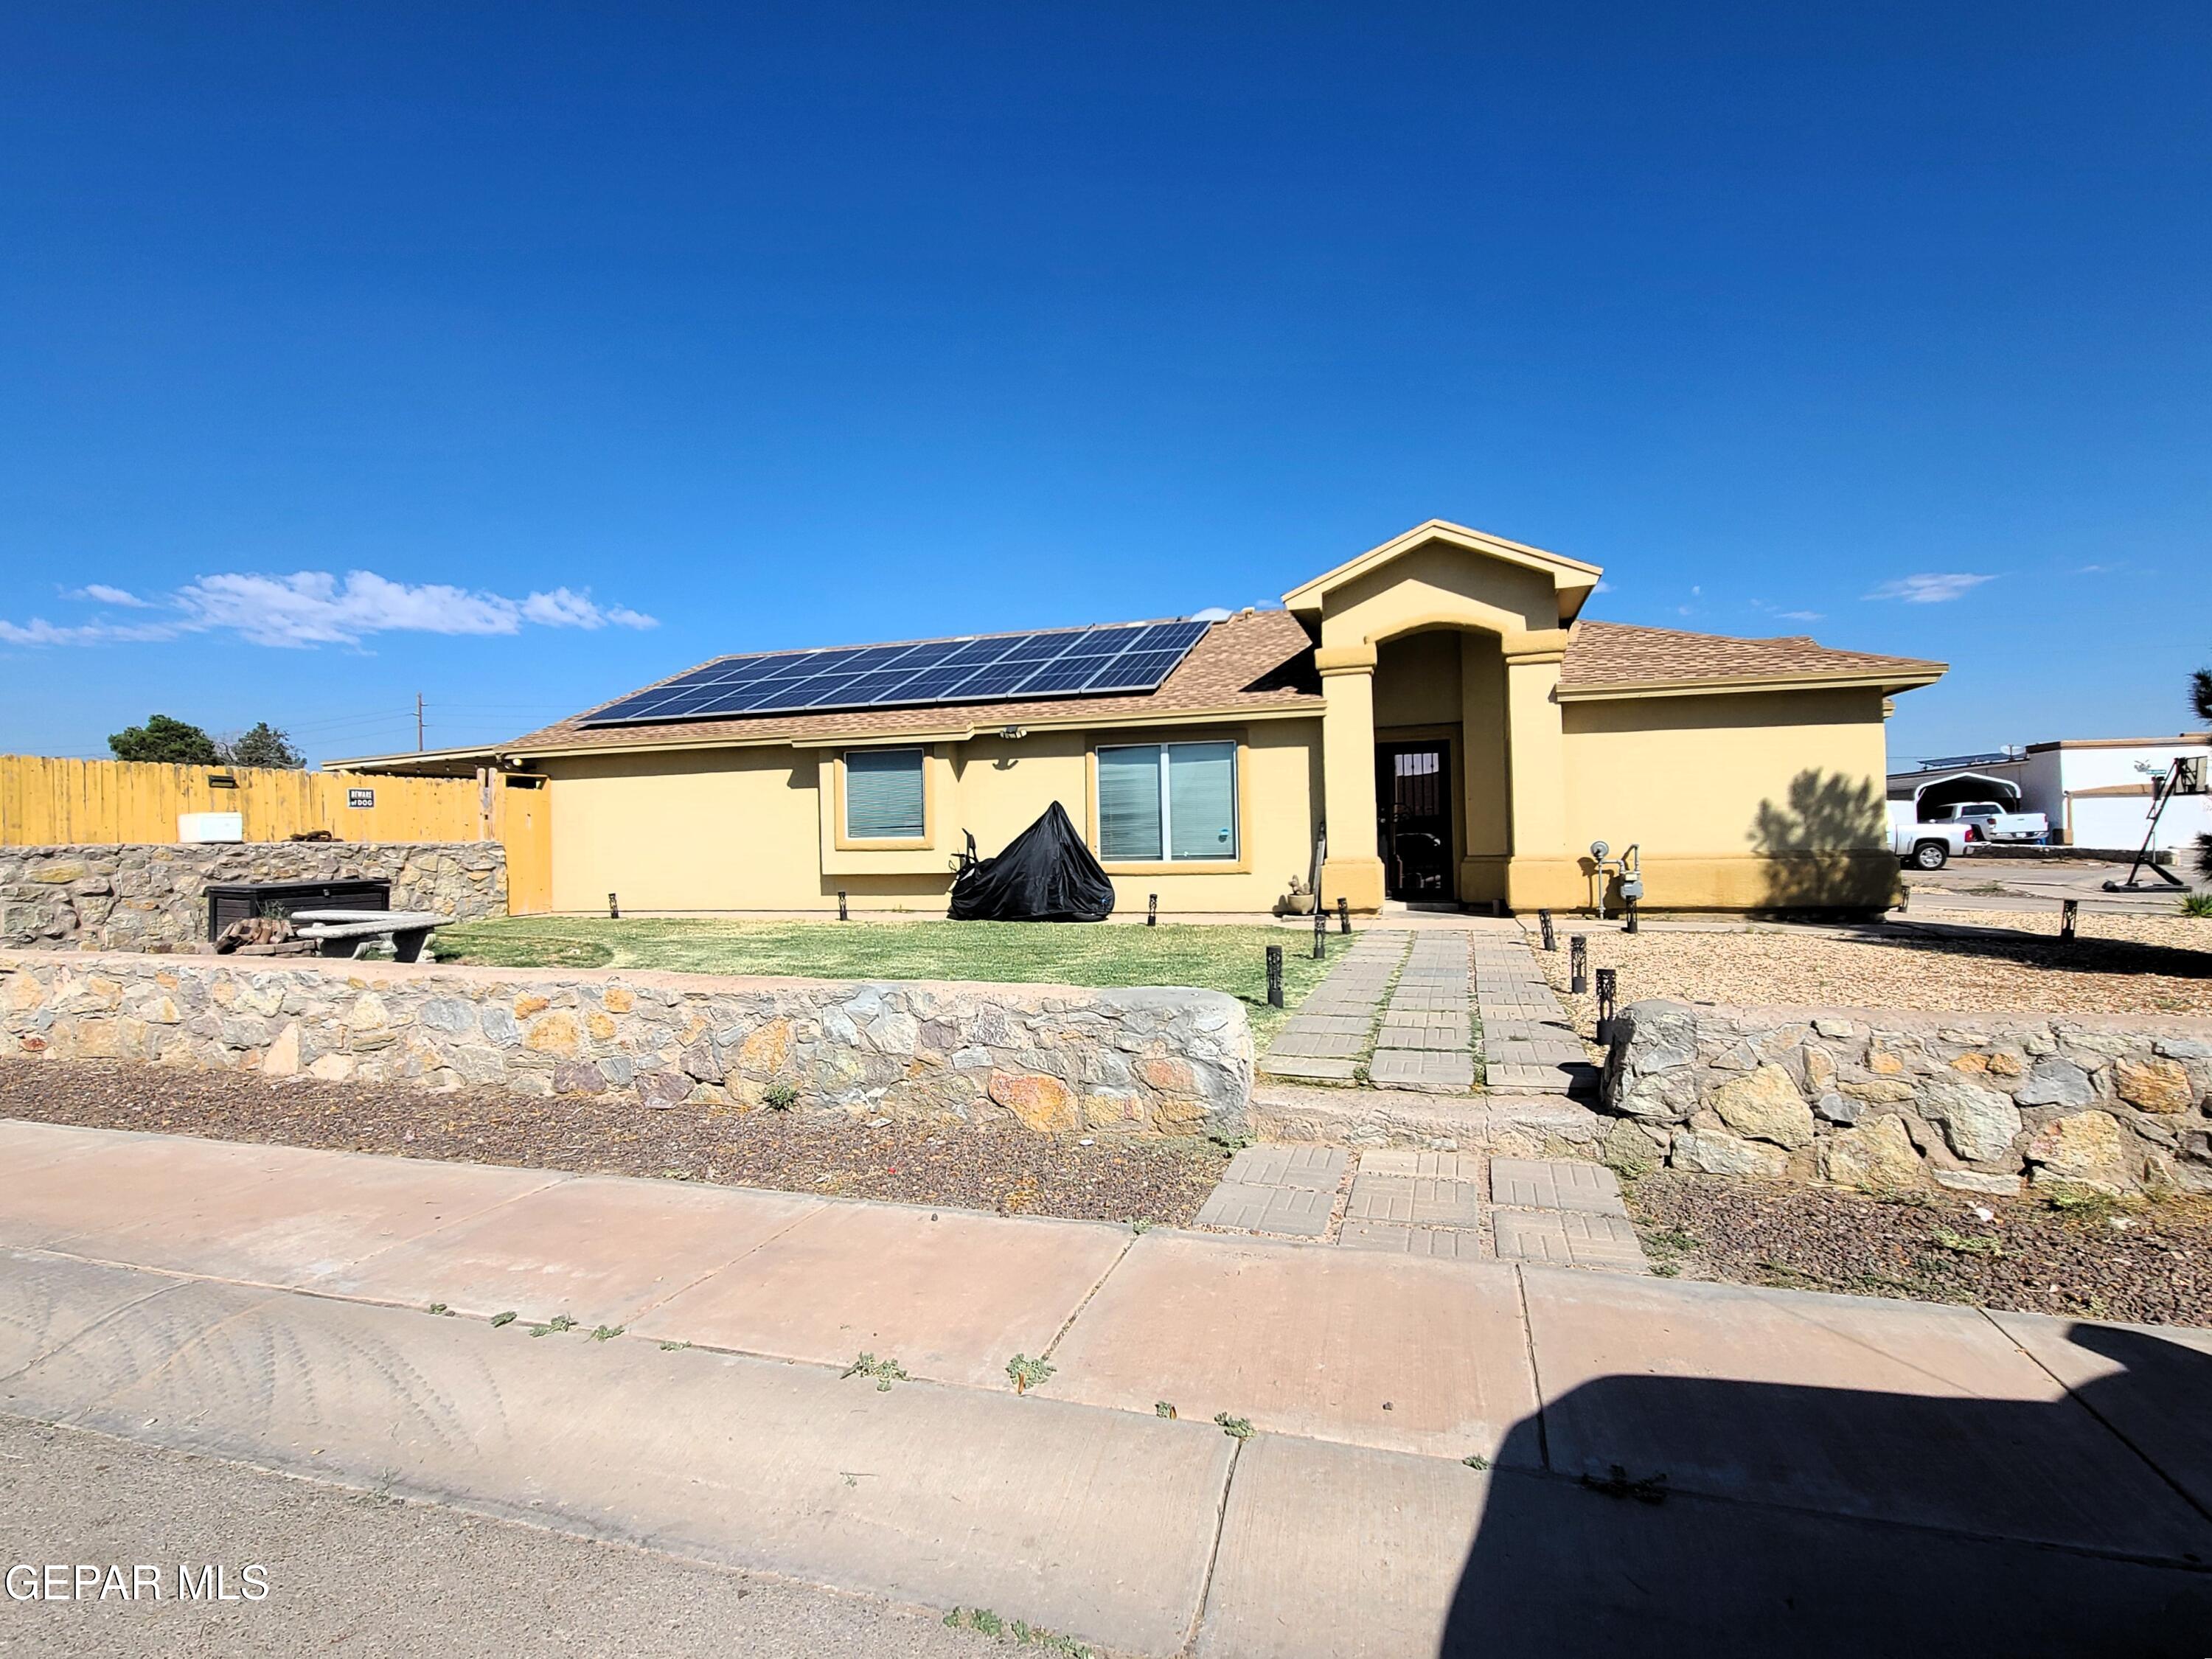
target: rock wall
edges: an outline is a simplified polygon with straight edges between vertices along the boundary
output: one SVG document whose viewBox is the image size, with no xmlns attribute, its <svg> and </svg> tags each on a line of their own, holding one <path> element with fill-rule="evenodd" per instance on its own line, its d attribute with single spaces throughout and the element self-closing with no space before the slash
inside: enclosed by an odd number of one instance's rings
<svg viewBox="0 0 2212 1659">
<path fill-rule="evenodd" d="M 0 952 L 0 1055 L 124 1060 L 444 1089 L 483 1085 L 534 1096 L 589 1096 L 658 1105 L 761 1106 L 787 1086 L 797 1109 L 923 1121 L 1000 1119 L 1042 1131 L 1091 1127 L 1136 1133 L 1243 1134 L 1248 1125 L 1254 1046 L 1243 1005 L 1218 991 L 923 982 L 861 983 L 599 970 L 538 970 L 292 959 Z"/>
<path fill-rule="evenodd" d="M 1695 1006 L 1655 1000 L 1632 1005 L 1621 1014 L 1605 1070 L 1603 1103 L 1620 1118 L 1605 1138 L 1615 1158 L 1716 1173 L 1820 1180 L 1871 1189 L 1939 1186 L 1962 1191 L 2009 1195 L 2027 1183 L 2123 1194 L 2142 1191 L 2212 1192 L 2212 1021 L 2160 1018 L 1901 1012 L 1884 1010 Z"/>
<path fill-rule="evenodd" d="M 205 889 L 210 884 L 345 879 L 389 880 L 395 907 L 438 911 L 464 921 L 507 913 L 506 849 L 500 842 L 383 843 L 282 842 L 264 843 L 0 847 L 0 947 L 58 950 L 142 950 L 152 945 L 187 945 L 207 939 Z"/>
</svg>

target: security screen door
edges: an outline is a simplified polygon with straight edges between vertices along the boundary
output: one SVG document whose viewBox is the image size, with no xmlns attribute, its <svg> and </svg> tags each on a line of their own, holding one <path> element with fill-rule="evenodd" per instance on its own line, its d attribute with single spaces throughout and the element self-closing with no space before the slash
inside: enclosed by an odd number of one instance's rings
<svg viewBox="0 0 2212 1659">
<path fill-rule="evenodd" d="M 1384 863 L 1386 896 L 1405 901 L 1449 902 L 1455 896 L 1450 859 L 1453 842 L 1449 743 L 1440 740 L 1377 745 L 1378 848 Z"/>
</svg>

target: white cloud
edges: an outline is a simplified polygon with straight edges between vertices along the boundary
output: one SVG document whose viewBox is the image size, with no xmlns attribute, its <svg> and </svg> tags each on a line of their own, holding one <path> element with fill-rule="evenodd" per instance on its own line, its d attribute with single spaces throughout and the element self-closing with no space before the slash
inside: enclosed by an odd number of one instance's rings
<svg viewBox="0 0 2212 1659">
<path fill-rule="evenodd" d="M 1955 600 L 1975 587 L 1996 579 L 1995 575 L 1963 573 L 1917 574 L 1885 583 L 1863 597 L 1869 599 L 1898 599 L 1914 604 L 1940 603 Z"/>
<path fill-rule="evenodd" d="M 1593 590 L 1594 594 L 1604 594 L 1614 591 L 1613 585 L 1607 580 L 1601 579 L 1596 583 Z"/>
<path fill-rule="evenodd" d="M 97 623 L 70 626 L 58 626 L 37 617 L 22 625 L 0 618 L 0 644 L 33 646 L 77 645 L 173 639 L 179 629 L 172 625 L 161 623 L 118 625 Z"/>
<path fill-rule="evenodd" d="M 25 625 L 0 620 L 0 642 L 23 645 L 64 645 L 173 638 L 185 633 L 230 632 L 258 644 L 289 647 L 355 643 L 368 635 L 399 630 L 453 635 L 496 635 L 518 634 L 526 624 L 594 629 L 609 625 L 642 629 L 658 625 L 654 618 L 624 605 L 602 607 L 586 592 L 562 587 L 520 599 L 444 584 L 412 584 L 392 580 L 369 571 L 349 571 L 342 581 L 330 572 L 302 571 L 283 576 L 230 572 L 197 578 L 157 605 L 104 585 L 88 585 L 80 593 L 98 602 L 173 611 L 175 620 L 126 627 L 98 623 L 60 628 L 36 617 Z"/>
<path fill-rule="evenodd" d="M 1777 616 L 1782 619 L 1808 622 L 1821 620 L 1825 614 L 1804 610 L 1778 611 Z"/>
<path fill-rule="evenodd" d="M 656 619 L 624 606 L 617 605 L 602 609 L 585 593 L 579 593 L 562 586 L 548 592 L 532 592 L 521 605 L 524 620 L 548 626 L 569 626 L 592 630 L 609 624 L 635 629 L 648 629 L 658 625 Z"/>
<path fill-rule="evenodd" d="M 88 583 L 82 588 L 70 591 L 64 596 L 70 599 L 134 609 L 150 608 L 149 601 L 143 599 L 125 590 L 101 583 Z"/>
</svg>

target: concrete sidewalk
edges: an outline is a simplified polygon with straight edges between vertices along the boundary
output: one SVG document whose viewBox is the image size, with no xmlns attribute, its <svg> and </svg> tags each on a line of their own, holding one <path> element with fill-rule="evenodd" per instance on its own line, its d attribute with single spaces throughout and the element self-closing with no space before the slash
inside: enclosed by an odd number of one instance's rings
<svg viewBox="0 0 2212 1659">
<path fill-rule="evenodd" d="M 2198 1407 L 2212 1373 L 2212 1336 L 1848 1298 L 703 1188 L 0 1121 L 0 1411 L 934 1607 L 980 1606 L 1131 1653 L 1252 1656 L 1669 1652 L 2199 1652 L 2212 1622 L 2212 1432 Z M 1025 1397 L 1006 1373 L 1018 1352 L 1054 1367 Z M 896 1363 L 906 1380 L 844 1374 L 863 1352 Z M 1253 1438 L 1224 1435 L 1214 1415 L 1250 1420 Z"/>
</svg>

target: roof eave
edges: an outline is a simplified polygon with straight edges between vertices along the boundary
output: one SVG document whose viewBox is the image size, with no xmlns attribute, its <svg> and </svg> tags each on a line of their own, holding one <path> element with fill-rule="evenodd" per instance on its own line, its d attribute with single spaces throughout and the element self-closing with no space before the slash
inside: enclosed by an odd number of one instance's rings
<svg viewBox="0 0 2212 1659">
<path fill-rule="evenodd" d="M 1621 700 L 1658 696 L 1702 696 L 1783 690 L 1876 690 L 1887 696 L 1932 684 L 1946 672 L 1947 665 L 1936 665 L 1925 671 L 1852 673 L 1739 676 L 1560 684 L 1556 694 L 1561 702 Z"/>
<path fill-rule="evenodd" d="M 1025 730 L 1081 728 L 1093 726 L 1117 728 L 1320 718 L 1323 700 L 1307 696 L 1295 704 L 1236 706 L 1114 714 L 1092 713 L 1045 719 L 1028 717 L 1018 720 L 988 720 L 960 727 L 921 727 L 836 733 L 769 732 L 722 734 L 685 739 L 656 739 L 635 743 L 616 742 L 511 745 L 507 752 L 535 759 L 576 757 L 607 754 L 730 748 L 775 747 L 808 750 L 866 747 L 920 742 L 963 742 L 1016 725 Z"/>
</svg>

